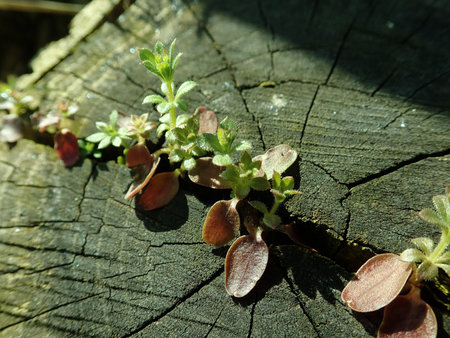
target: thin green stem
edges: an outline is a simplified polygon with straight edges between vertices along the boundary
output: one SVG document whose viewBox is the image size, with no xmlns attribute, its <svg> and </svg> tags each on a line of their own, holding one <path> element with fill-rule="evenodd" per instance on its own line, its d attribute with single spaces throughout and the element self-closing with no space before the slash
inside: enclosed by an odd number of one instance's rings
<svg viewBox="0 0 450 338">
<path fill-rule="evenodd" d="M 450 231 L 443 229 L 443 231 L 439 242 L 431 254 L 429 258 L 430 261 L 433 262 L 436 260 L 443 254 L 450 242 Z"/>
<path fill-rule="evenodd" d="M 168 91 L 168 102 L 173 105 L 169 113 L 170 115 L 170 128 L 172 129 L 176 127 L 176 108 L 174 104 L 174 94 L 172 88 L 172 81 L 167 81 L 166 84 Z"/>
</svg>

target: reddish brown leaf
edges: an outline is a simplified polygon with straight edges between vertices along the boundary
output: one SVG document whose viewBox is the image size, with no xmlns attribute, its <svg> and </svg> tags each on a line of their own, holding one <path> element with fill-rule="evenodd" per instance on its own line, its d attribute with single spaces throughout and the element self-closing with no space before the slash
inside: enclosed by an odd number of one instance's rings
<svg viewBox="0 0 450 338">
<path fill-rule="evenodd" d="M 153 158 L 149 151 L 147 147 L 144 143 L 139 143 L 130 148 L 126 155 L 126 165 L 130 168 L 132 168 L 141 165 L 146 165 L 149 163 L 153 162 Z"/>
<path fill-rule="evenodd" d="M 224 245 L 234 238 L 238 233 L 240 226 L 240 219 L 236 207 L 239 200 L 234 199 L 230 200 L 224 200 L 216 202 L 210 209 L 206 217 L 203 227 L 202 236 L 204 241 L 209 244 L 212 244 L 218 247 Z"/>
<path fill-rule="evenodd" d="M 225 166 L 217 166 L 212 163 L 212 157 L 203 157 L 196 160 L 196 165 L 194 169 L 188 172 L 188 175 L 192 182 L 204 186 L 214 189 L 230 189 L 230 187 L 219 175 L 225 170 Z"/>
<path fill-rule="evenodd" d="M 341 297 L 353 310 L 360 312 L 369 312 L 377 310 L 387 305 L 400 293 L 412 271 L 412 264 L 401 261 L 399 256 L 391 253 L 387 253 L 374 256 L 365 263 L 357 272 L 355 276 L 347 285 L 342 292 Z"/>
<path fill-rule="evenodd" d="M 79 149 L 78 142 L 76 136 L 67 129 L 64 129 L 54 135 L 54 147 L 59 157 L 63 162 L 65 166 L 70 166 L 74 165 L 77 161 L 79 157 Z"/>
<path fill-rule="evenodd" d="M 435 315 L 431 307 L 420 298 L 420 289 L 416 287 L 412 287 L 408 294 L 396 297 L 390 304 L 385 307 L 383 320 L 379 328 L 378 337 L 382 338 L 393 337 L 437 337 L 437 323 Z"/>
<path fill-rule="evenodd" d="M 294 163 L 297 158 L 297 153 L 290 145 L 282 144 L 268 150 L 265 154 L 256 156 L 253 160 L 256 161 L 262 161 L 261 165 L 262 175 L 265 173 L 268 179 L 272 179 L 274 170 L 281 174 L 286 170 Z"/>
<path fill-rule="evenodd" d="M 197 108 L 195 114 L 199 114 L 199 129 L 198 133 L 209 133 L 214 134 L 217 132 L 218 126 L 218 121 L 216 115 L 213 111 L 209 110 L 205 107 L 202 106 Z"/>
<path fill-rule="evenodd" d="M 128 152 L 126 156 L 126 163 L 129 168 L 135 173 L 135 177 L 124 198 L 126 199 L 130 199 L 143 189 L 148 183 L 154 174 L 157 168 L 160 161 L 160 156 L 156 157 L 150 154 L 145 144 L 141 143 L 132 147 Z"/>
<path fill-rule="evenodd" d="M 152 179 L 139 199 L 139 204 L 143 209 L 148 210 L 152 210 L 160 208 L 168 204 L 173 200 L 177 193 L 179 189 L 179 185 L 178 174 L 174 172 L 163 172 L 155 175 Z"/>
<path fill-rule="evenodd" d="M 225 285 L 227 293 L 231 296 L 238 297 L 242 297 L 248 294 L 254 287 L 263 274 L 267 265 L 269 253 L 268 247 L 261 237 L 261 232 L 256 232 L 255 236 L 245 235 L 238 238 L 232 245 L 228 251 L 225 264 Z"/>
</svg>

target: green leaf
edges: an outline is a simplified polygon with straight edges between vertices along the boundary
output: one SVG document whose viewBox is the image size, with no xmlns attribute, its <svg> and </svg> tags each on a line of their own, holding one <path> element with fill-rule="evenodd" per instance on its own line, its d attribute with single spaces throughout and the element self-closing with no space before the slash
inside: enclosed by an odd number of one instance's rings
<svg viewBox="0 0 450 338">
<path fill-rule="evenodd" d="M 172 106 L 173 105 L 168 102 L 165 101 L 157 105 L 157 111 L 161 114 L 166 114 L 171 108 Z"/>
<path fill-rule="evenodd" d="M 437 195 L 432 198 L 433 203 L 436 209 L 438 215 L 439 215 L 445 220 L 447 216 L 445 201 L 446 200 L 446 196 L 442 195 Z"/>
<path fill-rule="evenodd" d="M 164 44 L 162 42 L 158 41 L 155 44 L 154 50 L 155 48 L 156 53 L 162 55 L 164 50 Z"/>
<path fill-rule="evenodd" d="M 104 123 L 106 122 L 101 121 L 97 121 L 95 124 L 97 129 L 101 130 L 102 131 L 106 131 L 108 128 L 108 124 Z"/>
<path fill-rule="evenodd" d="M 438 214 L 433 210 L 429 208 L 425 208 L 419 212 L 419 217 L 425 221 L 432 224 L 436 225 L 444 229 L 448 229 L 448 226 Z"/>
<path fill-rule="evenodd" d="M 121 138 L 118 136 L 114 136 L 116 137 L 113 137 L 111 142 L 114 147 L 119 147 L 121 146 L 122 142 Z"/>
<path fill-rule="evenodd" d="M 250 184 L 251 188 L 258 191 L 262 191 L 270 189 L 270 185 L 268 180 L 264 177 L 255 177 L 251 179 Z"/>
<path fill-rule="evenodd" d="M 280 190 L 281 186 L 281 174 L 274 170 L 273 173 L 272 180 L 273 184 L 273 188 L 277 190 Z"/>
<path fill-rule="evenodd" d="M 249 201 L 248 203 L 253 207 L 259 211 L 264 214 L 267 214 L 269 212 L 266 205 L 262 202 L 256 200 L 254 201 Z"/>
<path fill-rule="evenodd" d="M 235 194 L 238 199 L 243 199 L 247 197 L 250 191 L 251 190 L 249 186 L 244 184 L 245 185 L 239 185 L 235 187 L 234 188 L 233 190 Z"/>
<path fill-rule="evenodd" d="M 189 114 L 181 114 L 177 116 L 176 121 L 176 125 L 177 127 L 181 127 L 182 125 L 187 124 L 187 123 L 191 117 Z"/>
<path fill-rule="evenodd" d="M 170 122 L 171 118 L 169 114 L 164 114 L 166 115 L 162 115 L 159 119 L 160 123 L 163 124 L 170 124 Z"/>
<path fill-rule="evenodd" d="M 190 91 L 197 86 L 197 83 L 193 81 L 187 81 L 182 83 L 177 91 L 175 98 L 175 101 L 178 101 L 179 99 Z"/>
<path fill-rule="evenodd" d="M 139 54 L 141 61 L 149 61 L 154 64 L 156 63 L 155 57 L 153 53 L 153 52 L 148 49 L 144 48 L 142 48 L 139 50 Z"/>
<path fill-rule="evenodd" d="M 450 251 L 448 251 L 444 253 L 436 260 L 436 263 L 443 264 L 450 264 Z"/>
<path fill-rule="evenodd" d="M 113 110 L 110 115 L 109 118 L 110 122 L 110 126 L 114 129 L 116 128 L 116 126 L 118 119 L 118 112 L 117 110 Z"/>
<path fill-rule="evenodd" d="M 145 97 L 142 103 L 143 104 L 159 104 L 167 101 L 162 97 L 159 95 L 149 95 Z"/>
<path fill-rule="evenodd" d="M 229 143 L 232 143 L 237 135 L 238 127 L 237 123 L 230 119 L 231 118 L 226 117 L 225 119 L 220 122 L 219 126 L 225 130 L 227 132 L 228 136 Z"/>
<path fill-rule="evenodd" d="M 263 218 L 263 223 L 269 227 L 271 228 L 275 228 L 281 224 L 281 219 L 278 215 L 274 214 L 275 215 L 265 214 Z"/>
<path fill-rule="evenodd" d="M 214 156 L 212 161 L 213 163 L 214 164 L 220 166 L 227 166 L 232 164 L 232 158 L 227 154 L 218 154 Z"/>
<path fill-rule="evenodd" d="M 204 149 L 206 151 L 213 151 L 222 152 L 222 146 L 219 142 L 216 135 L 207 133 L 203 133 L 199 135 L 198 134 L 197 143 L 200 148 Z"/>
<path fill-rule="evenodd" d="M 400 256 L 401 260 L 405 261 L 406 262 L 420 262 L 424 260 L 426 258 L 425 257 L 424 253 L 417 249 L 411 248 L 403 251 Z"/>
<path fill-rule="evenodd" d="M 248 152 L 245 151 L 241 156 L 240 161 L 242 165 L 243 168 L 247 169 L 251 169 L 252 167 L 253 161 L 251 157 Z"/>
<path fill-rule="evenodd" d="M 151 72 L 160 77 L 161 75 L 158 69 L 155 65 L 155 64 L 149 61 L 143 61 L 142 64 Z"/>
<path fill-rule="evenodd" d="M 160 124 L 159 125 L 156 130 L 157 136 L 160 137 L 164 132 L 165 131 L 171 128 L 170 127 L 168 124 L 162 123 Z"/>
<path fill-rule="evenodd" d="M 196 165 L 196 160 L 193 158 L 189 158 L 191 159 L 188 159 L 183 162 L 183 167 L 184 165 L 185 170 L 189 171 L 194 169 Z"/>
<path fill-rule="evenodd" d="M 180 162 L 184 159 L 185 153 L 183 150 L 179 149 L 175 149 L 170 152 L 169 157 L 170 162 Z"/>
<path fill-rule="evenodd" d="M 111 136 L 107 135 L 99 142 L 98 147 L 98 149 L 103 149 L 107 147 L 111 144 Z"/>
<path fill-rule="evenodd" d="M 430 255 L 432 252 L 434 247 L 434 243 L 432 239 L 424 237 L 419 237 L 421 238 L 415 238 L 410 241 L 421 250 L 426 256 L 430 256 Z"/>
<path fill-rule="evenodd" d="M 240 173 L 238 167 L 234 165 L 231 165 L 224 170 L 220 176 L 223 179 L 229 182 L 235 182 L 239 181 L 240 177 Z"/>
<path fill-rule="evenodd" d="M 294 186 L 294 181 L 293 177 L 289 176 L 285 177 L 284 177 L 281 182 L 281 186 L 284 193 L 285 192 L 289 190 L 293 190 Z"/>
<path fill-rule="evenodd" d="M 92 134 L 87 137 L 86 136 L 86 141 L 96 143 L 100 142 L 100 141 L 108 135 L 103 132 L 99 132 Z"/>
<path fill-rule="evenodd" d="M 176 37 L 172 42 L 169 48 L 169 58 L 170 62 L 172 62 L 173 56 L 174 46 L 175 48 Z"/>
<path fill-rule="evenodd" d="M 231 152 L 239 151 L 243 151 L 248 150 L 252 148 L 252 145 L 250 141 L 245 140 L 237 142 L 234 146 L 233 144 L 232 150 Z"/>
<path fill-rule="evenodd" d="M 175 103 L 175 104 L 179 109 L 183 111 L 187 111 L 188 109 L 188 105 L 187 101 L 181 100 L 177 100 Z"/>
<path fill-rule="evenodd" d="M 175 68 L 176 68 L 180 58 L 182 55 L 182 53 L 178 53 L 176 57 L 173 60 L 171 65 L 173 70 L 175 70 Z"/>
</svg>

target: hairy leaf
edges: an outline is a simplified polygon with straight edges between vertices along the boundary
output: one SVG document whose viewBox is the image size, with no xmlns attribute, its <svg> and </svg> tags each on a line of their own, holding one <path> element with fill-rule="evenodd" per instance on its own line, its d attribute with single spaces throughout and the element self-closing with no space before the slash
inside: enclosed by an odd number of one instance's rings
<svg viewBox="0 0 450 338">
<path fill-rule="evenodd" d="M 217 166 L 212 163 L 212 157 L 204 157 L 196 160 L 196 166 L 188 172 L 189 177 L 194 183 L 214 189 L 230 189 L 230 187 L 220 175 L 226 168 L 222 166 Z"/>
<path fill-rule="evenodd" d="M 265 154 L 257 156 L 253 159 L 262 161 L 261 168 L 266 174 L 268 179 L 272 178 L 274 170 L 281 174 L 286 170 L 294 163 L 297 158 L 297 152 L 292 148 L 286 144 L 282 144 L 268 150 Z"/>
<path fill-rule="evenodd" d="M 175 197 L 178 192 L 179 188 L 179 184 L 178 175 L 174 172 L 163 172 L 157 174 L 153 177 L 143 193 L 140 197 L 138 202 L 141 207 L 146 210 L 152 210 L 160 208 L 170 203 Z"/>
<path fill-rule="evenodd" d="M 268 260 L 269 252 L 267 245 L 263 240 L 259 231 L 254 236 L 248 235 L 241 236 L 234 242 L 228 251 L 225 263 L 225 285 L 227 293 L 231 296 L 238 297 L 242 297 L 248 294 L 254 287 L 265 271 Z"/>
<path fill-rule="evenodd" d="M 437 323 L 435 315 L 431 307 L 420 298 L 420 288 L 412 287 L 408 294 L 396 297 L 384 310 L 383 320 L 379 328 L 378 337 L 382 338 L 393 337 L 428 337 L 432 338 L 437 336 Z"/>
<path fill-rule="evenodd" d="M 159 156 L 155 158 L 154 156 L 150 154 L 144 143 L 139 143 L 134 146 L 127 152 L 126 159 L 126 165 L 133 171 L 135 175 L 134 180 L 127 192 L 124 198 L 129 199 L 134 196 L 144 188 L 148 183 L 154 174 L 159 164 L 160 160 Z"/>
<path fill-rule="evenodd" d="M 412 264 L 401 260 L 399 256 L 391 253 L 377 255 L 368 260 L 356 273 L 355 277 L 348 283 L 342 292 L 341 297 L 353 310 L 360 312 L 369 312 L 377 310 L 389 304 L 401 291 L 412 271 Z"/>
<path fill-rule="evenodd" d="M 217 247 L 223 246 L 235 237 L 238 233 L 240 226 L 240 219 L 236 208 L 238 200 L 233 199 L 231 200 L 222 200 L 215 203 L 210 209 L 207 215 L 203 226 L 202 237 L 206 243 L 215 245 Z"/>
</svg>

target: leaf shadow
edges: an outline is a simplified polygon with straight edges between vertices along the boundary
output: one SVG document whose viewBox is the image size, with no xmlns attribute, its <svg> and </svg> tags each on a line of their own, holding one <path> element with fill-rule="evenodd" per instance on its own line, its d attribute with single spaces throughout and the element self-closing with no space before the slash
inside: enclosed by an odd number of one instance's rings
<svg viewBox="0 0 450 338">
<path fill-rule="evenodd" d="M 349 273 L 326 257 L 322 256 L 307 249 L 291 245 L 278 246 L 277 255 L 281 266 L 287 272 L 287 276 L 293 284 L 295 291 L 300 293 L 311 299 L 317 298 L 318 294 L 329 303 L 335 304 L 339 301 L 337 295 L 337 290 L 341 291 L 344 288 L 345 284 L 351 277 Z"/>
<path fill-rule="evenodd" d="M 186 192 L 181 188 L 175 198 L 167 205 L 159 209 L 148 211 L 142 209 L 135 198 L 135 214 L 140 219 L 147 230 L 155 232 L 165 232 L 178 229 L 188 221 L 189 210 L 186 196 Z"/>
</svg>

